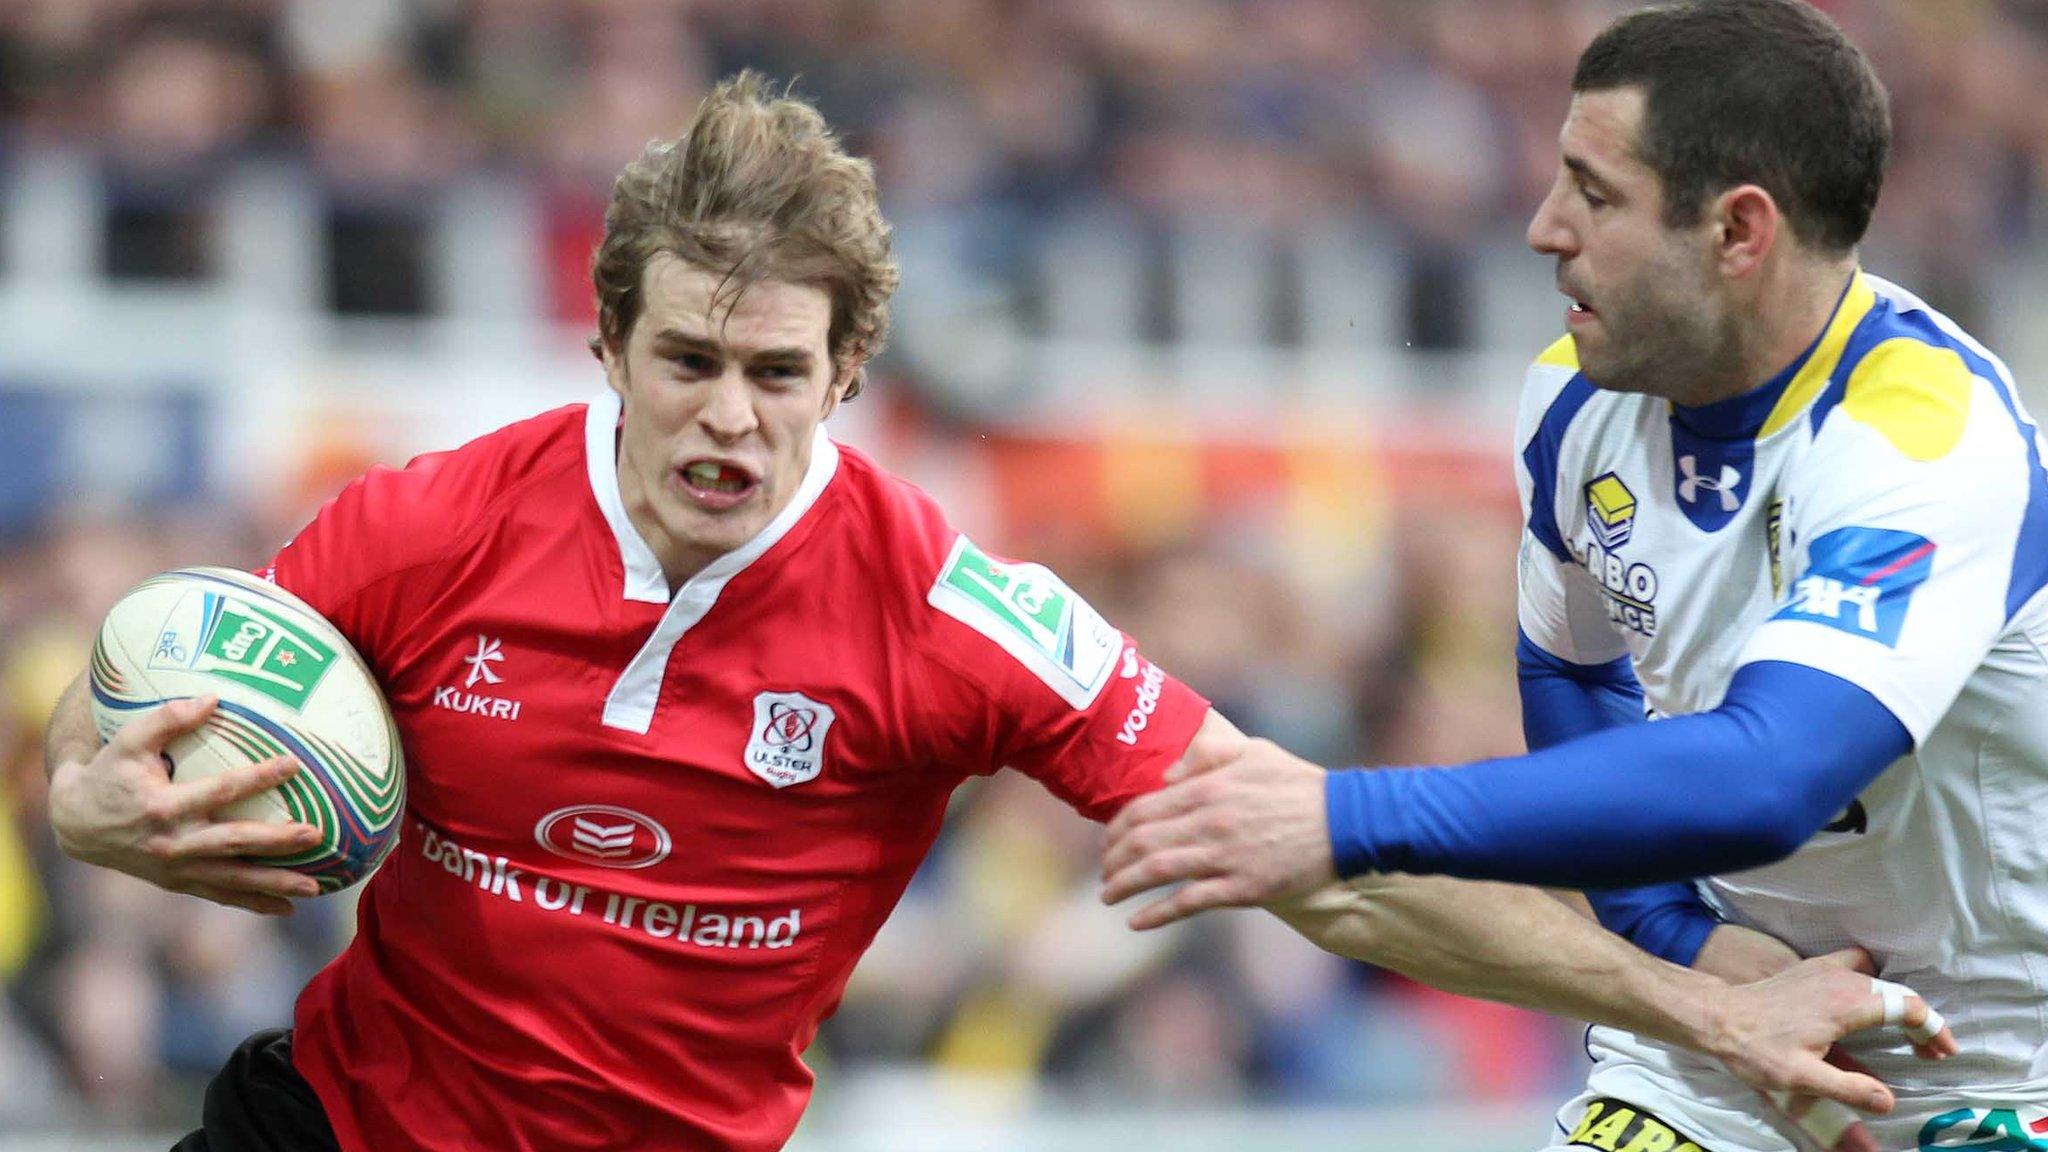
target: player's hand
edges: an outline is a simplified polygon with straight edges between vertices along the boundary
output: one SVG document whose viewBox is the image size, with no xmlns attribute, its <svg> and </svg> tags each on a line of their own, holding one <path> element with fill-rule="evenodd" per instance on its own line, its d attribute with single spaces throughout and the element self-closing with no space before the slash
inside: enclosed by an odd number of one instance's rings
<svg viewBox="0 0 2048 1152">
<path fill-rule="evenodd" d="M 1829 1053 L 1836 1040 L 1853 1032 L 1880 1026 L 1901 1028 L 1922 1058 L 1940 1060 L 1958 1051 L 1953 1034 L 1921 998 L 1898 985 L 1872 979 L 1871 959 L 1859 949 L 1849 949 L 1800 963 L 1766 980 L 1728 987 L 1709 1011 L 1709 1032 L 1701 1044 L 1818 1143 L 1832 1152 L 1877 1152 L 1876 1144 L 1845 1106 L 1876 1114 L 1887 1114 L 1895 1104 L 1891 1090 L 1847 1059 Z"/>
<path fill-rule="evenodd" d="M 1104 902 L 1112 904 L 1171 883 L 1187 882 L 1177 890 L 1142 907 L 1128 921 L 1135 930 L 1153 929 L 1215 907 L 1259 905 L 1301 896 L 1335 880 L 1324 803 L 1324 770 L 1264 740 L 1247 740 L 1234 734 L 1220 739 L 1197 739 L 1167 776 L 1168 787 L 1130 803 L 1109 826 L 1104 862 Z"/>
<path fill-rule="evenodd" d="M 79 860 L 125 872 L 163 888 L 262 913 L 288 916 L 292 907 L 288 898 L 318 895 L 318 884 L 310 877 L 241 858 L 302 852 L 319 842 L 319 830 L 307 824 L 216 820 L 212 814 L 223 807 L 272 788 L 300 770 L 297 761 L 282 756 L 190 783 L 172 783 L 163 751 L 173 739 L 200 729 L 216 708 L 215 698 L 175 700 L 129 721 L 88 762 L 68 761 L 54 766 L 49 787 L 50 818 L 59 848 Z"/>
</svg>

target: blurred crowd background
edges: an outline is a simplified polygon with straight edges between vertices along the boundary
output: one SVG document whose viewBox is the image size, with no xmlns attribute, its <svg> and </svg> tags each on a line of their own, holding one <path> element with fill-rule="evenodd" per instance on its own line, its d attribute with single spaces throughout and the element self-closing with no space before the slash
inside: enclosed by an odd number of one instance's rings
<svg viewBox="0 0 2048 1152">
<path fill-rule="evenodd" d="M 1047 562 L 1240 724 L 1329 763 L 1453 761 L 1520 749 L 1511 666 L 1516 521 L 1507 441 L 1521 365 L 1561 331 L 1563 301 L 1519 235 L 1548 182 L 1575 55 L 1622 3 L 1581 0 L 0 0 L 0 802 L 0 1131 L 162 1131 L 196 1117 L 198 1087 L 247 1031 L 284 1022 L 299 984 L 348 939 L 352 907 L 339 896 L 275 923 L 161 893 L 63 859 L 44 821 L 39 725 L 108 605 L 138 577 L 184 562 L 259 564 L 351 474 L 595 392 L 588 269 L 612 175 L 650 138 L 672 135 L 713 79 L 747 65 L 795 82 L 878 168 L 905 272 L 893 347 L 834 430 L 929 487 L 985 546 Z M 1575 1028 L 1442 995 L 1308 948 L 1262 914 L 1217 915 L 1177 933 L 1136 938 L 1093 900 L 1098 834 L 1024 779 L 1001 776 L 963 793 L 942 841 L 816 1046 L 822 1125 L 872 1100 L 951 1100 L 996 1116 L 1041 1107 L 1466 1105 L 1557 1097 L 1584 1071 Z M 2048 137 L 2048 6 L 2021 0 L 1834 0 L 1824 4 L 1870 52 L 1893 93 L 1899 144 L 1866 265 L 1914 288 L 2008 354 L 2026 387 L 2048 370 L 2048 266 L 2040 253 Z"/>
</svg>

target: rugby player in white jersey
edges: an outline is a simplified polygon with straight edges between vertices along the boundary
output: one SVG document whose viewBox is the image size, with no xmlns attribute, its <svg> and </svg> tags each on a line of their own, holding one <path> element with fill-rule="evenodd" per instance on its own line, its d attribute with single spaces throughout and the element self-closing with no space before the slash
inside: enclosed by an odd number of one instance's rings
<svg viewBox="0 0 2048 1152">
<path fill-rule="evenodd" d="M 1520 660 L 1529 755 L 1459 767 L 1325 772 L 1270 745 L 1194 750 L 1173 787 L 1130 805 L 1114 824 L 1105 862 L 1109 900 L 1187 880 L 1133 917 L 1147 928 L 1214 906 L 1283 900 L 1341 875 L 1431 873 L 1589 889 L 1604 922 L 1669 959 L 1715 967 L 1721 920 L 1762 930 L 1807 955 L 1857 944 L 1887 978 L 1912 983 L 1957 1027 L 1960 1058 L 1929 1065 L 1887 1038 L 1856 1038 L 1845 1050 L 1896 1089 L 1900 1106 L 1871 1129 L 1883 1149 L 2048 1148 L 2048 854 L 2038 827 L 2048 799 L 2048 503 L 2040 439 L 2003 364 L 1946 318 L 1859 267 L 1857 250 L 1877 200 L 1891 132 L 1885 91 L 1863 57 L 1819 10 L 1793 0 L 1687 0 L 1622 16 L 1580 58 L 1557 180 L 1528 230 L 1532 246 L 1555 261 L 1571 334 L 1543 353 L 1528 375 L 1515 446 L 1527 524 L 1520 557 Z M 1554 1147 L 1787 1152 L 1793 1141 L 1723 1072 L 1646 1038 L 1596 1029 L 1588 1090 L 1561 1113 Z M 1744 936 L 1746 963 L 1788 963 Z"/>
</svg>

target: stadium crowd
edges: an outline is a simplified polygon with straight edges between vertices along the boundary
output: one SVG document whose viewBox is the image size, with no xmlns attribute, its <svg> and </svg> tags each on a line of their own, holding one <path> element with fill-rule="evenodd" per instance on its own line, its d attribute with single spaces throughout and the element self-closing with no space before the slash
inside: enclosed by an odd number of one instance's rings
<svg viewBox="0 0 2048 1152">
<path fill-rule="evenodd" d="M 1051 223 L 1108 213 L 1143 236 L 1183 220 L 1290 228 L 1366 217 L 1385 227 L 1406 258 L 1405 336 L 1419 348 L 1458 348 L 1472 339 L 1473 246 L 1513 238 L 1550 177 L 1564 74 L 1616 0 L 1045 0 L 768 0 L 744 4 L 595 0 L 11 0 L 0 5 L 0 147 L 13 154 L 53 147 L 83 149 L 99 163 L 107 215 L 106 272 L 120 278 L 204 277 L 209 264 L 205 198 L 237 165 L 281 161 L 315 180 L 330 198 L 330 302 L 341 312 L 415 313 L 435 305 L 422 273 L 422 190 L 482 171 L 525 183 L 545 199 L 552 309 L 566 319 L 589 315 L 586 267 L 603 195 L 621 160 L 674 125 L 712 78 L 746 64 L 793 78 L 879 167 L 892 218 L 917 243 L 935 243 L 994 275 L 1027 314 L 1046 294 L 1035 245 Z M 1823 0 L 1871 55 L 1896 96 L 1898 143 L 1877 233 L 1903 280 L 1934 285 L 1963 322 L 1984 288 L 1969 271 L 2036 227 L 2048 158 L 2048 111 L 2029 97 L 2048 77 L 2048 16 L 2024 0 Z M 1145 335 L 1175 335 L 1153 307 Z"/>
<path fill-rule="evenodd" d="M 1283 232 L 1363 218 L 1400 240 L 1407 287 L 1399 329 L 1420 349 L 1470 345 L 1477 252 L 1512 242 L 1549 179 L 1570 62 L 1615 5 L 1597 0 L 779 0 L 355 0 L 0 0 L 0 168 L 54 150 L 90 157 L 102 195 L 103 273 L 110 281 L 201 282 L 211 273 L 211 193 L 239 165 L 281 166 L 319 187 L 327 205 L 328 303 L 338 314 L 432 315 L 421 191 L 482 174 L 520 183 L 544 203 L 548 311 L 567 324 L 589 319 L 588 261 L 609 179 L 646 139 L 671 131 L 713 78 L 745 64 L 794 78 L 875 162 L 902 238 L 964 255 L 1030 324 L 1046 294 L 1035 242 L 1061 219 L 1107 213 L 1136 232 L 1223 217 Z M 1093 903 L 1098 835 L 1025 779 L 999 776 L 962 793 L 943 839 L 814 1050 L 828 1109 L 835 1070 L 911 1060 L 1117 1102 L 1473 1099 L 1551 1093 L 1575 1079 L 1579 1051 L 1570 1030 L 1532 1016 L 1449 998 L 1316 952 L 1261 915 L 1222 916 L 1158 938 L 1132 936 Z M 257 563 L 311 511 L 305 501 L 223 491 L 212 518 L 167 520 L 151 509 L 58 508 L 0 545 L 0 843 L 0 1131 L 73 1121 L 134 1128 L 193 1111 L 189 1095 L 239 1037 L 286 1017 L 293 994 L 349 931 L 348 898 L 328 898 L 277 924 L 164 893 L 60 857 L 43 822 L 38 726 L 108 605 L 136 578 L 180 562 Z M 1511 666 L 1515 529 L 1505 455 L 1460 464 L 1498 478 L 1443 505 L 1368 486 L 1342 556 L 1318 567 L 1276 543 L 1258 508 L 1212 508 L 1137 531 L 1113 512 L 1088 535 L 1029 525 L 990 546 L 1046 561 L 1238 723 L 1323 762 L 1451 762 L 1518 748 Z M 2029 250 L 2048 176 L 2048 106 L 2026 97 L 2048 81 L 2048 16 L 2020 0 L 1836 0 L 1825 4 L 1872 53 L 1895 95 L 1900 145 L 1875 232 L 1894 265 L 1967 324 L 1989 291 L 1987 254 Z M 875 393 L 903 456 L 975 451 L 981 429 L 946 419 L 945 378 L 883 367 Z M 1163 309 L 1151 309 L 1141 338 L 1184 339 Z M 913 283 L 901 298 L 907 325 L 925 297 Z"/>
</svg>

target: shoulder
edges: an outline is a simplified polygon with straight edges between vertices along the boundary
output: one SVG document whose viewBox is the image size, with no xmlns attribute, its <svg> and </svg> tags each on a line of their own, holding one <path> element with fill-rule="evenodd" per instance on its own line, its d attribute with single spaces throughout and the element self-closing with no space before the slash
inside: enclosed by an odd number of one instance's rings
<svg viewBox="0 0 2048 1152">
<path fill-rule="evenodd" d="M 1564 336 L 1545 349 L 1526 367 L 1519 399 L 1516 426 L 1517 448 L 1526 447 L 1546 416 L 1575 382 L 1581 380 L 1579 363 L 1574 342 L 1570 336 Z"/>
<path fill-rule="evenodd" d="M 859 452 L 842 449 L 844 497 L 868 543 L 867 554 L 889 570 L 881 578 L 916 650 L 950 679 L 972 686 L 980 697 L 996 698 L 1034 677 L 1076 709 L 1091 707 L 1114 671 L 1124 638 L 1078 593 L 1046 565 L 993 554 L 954 526 L 933 498 L 917 486 L 880 468 Z"/>
<path fill-rule="evenodd" d="M 945 558 L 958 533 L 934 498 L 914 483 L 892 473 L 859 450 L 838 443 L 839 473 L 835 498 L 849 518 L 848 528 L 858 535 L 861 553 L 879 568 L 876 575 L 920 598 Z"/>
<path fill-rule="evenodd" d="M 1517 485 L 1530 518 L 1529 525 L 1554 553 L 1563 554 L 1551 505 L 1560 474 L 1567 466 L 1565 448 L 1566 436 L 1581 419 L 1581 413 L 1601 395 L 1581 372 L 1573 340 L 1568 336 L 1550 345 L 1528 368 L 1518 408 L 1514 452 Z"/>
<path fill-rule="evenodd" d="M 421 455 L 399 468 L 377 466 L 349 485 L 323 509 L 315 523 L 329 522 L 334 530 L 373 536 L 392 567 L 421 563 L 457 549 L 499 509 L 514 506 L 535 482 L 581 466 L 586 405 L 574 405 L 511 424 L 450 450 Z"/>
<path fill-rule="evenodd" d="M 1543 465 L 1552 465 L 1568 431 L 1580 420 L 1582 412 L 1605 397 L 1608 404 L 1614 402 L 1614 394 L 1601 392 L 1582 374 L 1573 339 L 1567 335 L 1549 346 L 1527 368 L 1518 405 L 1514 448 L 1524 465 L 1533 471 L 1544 471 Z"/>
<path fill-rule="evenodd" d="M 2010 372 L 1998 358 L 1953 322 L 1902 289 L 1872 278 L 1881 303 L 1853 336 L 1839 366 L 1811 412 L 1812 460 L 1832 471 L 1867 469 L 1946 477 L 2010 470 L 2024 465 L 2033 449 L 2034 432 L 2019 402 Z"/>
<path fill-rule="evenodd" d="M 501 498 L 509 488 L 545 474 L 550 475 L 583 462 L 588 405 L 578 404 L 560 408 L 499 428 L 454 449 L 422 455 L 398 470 L 384 470 L 386 483 L 407 485 L 434 504 L 480 506 Z"/>
</svg>

